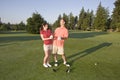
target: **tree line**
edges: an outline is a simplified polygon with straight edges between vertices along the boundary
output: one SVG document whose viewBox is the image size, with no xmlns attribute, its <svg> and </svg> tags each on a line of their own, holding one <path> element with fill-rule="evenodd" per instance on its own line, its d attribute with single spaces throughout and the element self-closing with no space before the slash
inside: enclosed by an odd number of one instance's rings
<svg viewBox="0 0 120 80">
<path fill-rule="evenodd" d="M 22 21 L 18 24 L 11 24 L 8 22 L 9 23 L 4 23 L 0 22 L 0 31 L 6 31 L 15 30 L 16 31 L 21 30 L 25 30 L 26 28 L 25 22 L 24 24 Z"/>
<path fill-rule="evenodd" d="M 97 8 L 97 10 L 95 14 L 94 13 L 92 9 L 90 12 L 89 8 L 86 12 L 83 6 L 78 16 L 76 15 L 75 17 L 72 13 L 72 12 L 68 15 L 64 13 L 62 15 L 60 14 L 57 19 L 53 24 L 49 24 L 49 26 L 53 29 L 59 26 L 59 20 L 63 17 L 66 22 L 66 27 L 70 30 L 76 30 L 91 31 L 91 30 L 104 31 L 110 30 L 111 31 L 120 31 L 120 0 L 116 0 L 114 3 L 115 7 L 113 10 L 112 15 L 109 15 L 109 11 L 108 8 L 103 7 L 101 4 L 101 1 Z M 27 20 L 27 24 L 25 24 L 22 22 L 21 22 L 18 24 L 13 24 L 7 23 L 9 24 L 1 23 L 0 21 L 0 31 L 9 30 L 25 30 L 30 33 L 39 33 L 39 30 L 42 25 L 43 22 L 47 22 L 38 12 L 34 12 L 31 17 L 30 16 Z"/>
</svg>

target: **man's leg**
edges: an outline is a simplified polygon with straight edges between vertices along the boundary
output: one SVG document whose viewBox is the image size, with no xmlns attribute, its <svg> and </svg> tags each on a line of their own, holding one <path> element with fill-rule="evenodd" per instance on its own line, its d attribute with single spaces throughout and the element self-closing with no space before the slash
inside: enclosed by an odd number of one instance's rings
<svg viewBox="0 0 120 80">
<path fill-rule="evenodd" d="M 54 54 L 54 61 L 57 62 L 57 54 Z"/>
<path fill-rule="evenodd" d="M 67 62 L 65 54 L 62 54 L 62 58 L 64 62 L 62 63 L 68 67 L 70 66 Z"/>
<path fill-rule="evenodd" d="M 57 55 L 57 46 L 53 46 L 53 55 L 55 63 L 54 66 L 58 66 Z"/>
<path fill-rule="evenodd" d="M 67 60 L 66 62 L 66 57 L 64 53 L 63 52 L 62 57 L 64 64 L 66 64 Z"/>
</svg>

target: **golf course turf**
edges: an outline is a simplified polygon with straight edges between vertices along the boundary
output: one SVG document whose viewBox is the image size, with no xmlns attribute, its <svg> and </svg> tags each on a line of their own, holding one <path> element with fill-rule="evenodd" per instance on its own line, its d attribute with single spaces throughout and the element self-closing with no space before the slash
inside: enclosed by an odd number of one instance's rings
<svg viewBox="0 0 120 80">
<path fill-rule="evenodd" d="M 69 31 L 69 37 L 65 42 L 65 55 L 66 53 L 68 63 L 71 65 L 69 74 L 65 72 L 67 68 L 63 65 L 63 60 L 62 62 L 61 56 L 58 55 L 59 66 L 57 67 L 48 68 L 44 68 L 42 64 L 44 55 L 43 48 L 43 43 L 41 39 L 38 34 L 27 34 L 29 33 L 22 31 L 18 31 L 20 32 L 0 32 L 0 80 L 119 80 L 120 78 L 120 33 L 118 32 L 113 33 L 101 32 L 93 32 Z M 50 64 L 54 65 L 53 57 L 51 54 Z M 55 73 L 52 68 L 56 68 L 57 70 Z"/>
</svg>

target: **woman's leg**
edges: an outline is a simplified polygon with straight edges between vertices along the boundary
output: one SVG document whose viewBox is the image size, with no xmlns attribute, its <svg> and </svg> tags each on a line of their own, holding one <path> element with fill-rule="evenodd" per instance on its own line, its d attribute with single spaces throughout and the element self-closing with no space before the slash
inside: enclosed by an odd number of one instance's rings
<svg viewBox="0 0 120 80">
<path fill-rule="evenodd" d="M 48 58 L 49 54 L 48 56 L 48 51 L 44 51 L 45 55 L 44 57 L 43 64 L 47 64 Z"/>
<path fill-rule="evenodd" d="M 49 62 L 50 62 L 50 60 L 51 50 L 48 50 L 48 53 L 47 64 L 49 67 L 52 67 Z"/>
</svg>

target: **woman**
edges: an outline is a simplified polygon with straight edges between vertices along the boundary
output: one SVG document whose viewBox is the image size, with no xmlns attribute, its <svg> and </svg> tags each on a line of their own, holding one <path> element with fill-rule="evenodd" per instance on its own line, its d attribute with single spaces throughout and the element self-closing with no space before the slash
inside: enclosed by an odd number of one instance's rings
<svg viewBox="0 0 120 80">
<path fill-rule="evenodd" d="M 40 30 L 40 34 L 41 38 L 43 41 L 44 42 L 43 45 L 44 52 L 45 54 L 43 62 L 43 66 L 47 68 L 47 67 L 51 67 L 51 65 L 49 63 L 50 56 L 52 49 L 52 44 L 53 40 L 52 42 L 53 37 L 52 32 L 49 28 L 47 23 L 43 23 L 43 24 Z"/>
</svg>

